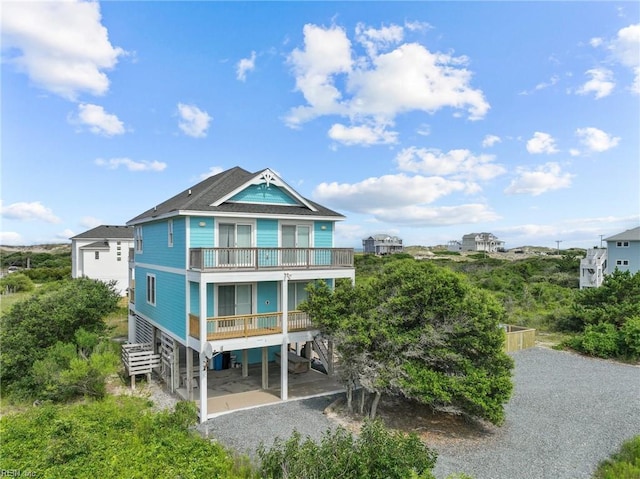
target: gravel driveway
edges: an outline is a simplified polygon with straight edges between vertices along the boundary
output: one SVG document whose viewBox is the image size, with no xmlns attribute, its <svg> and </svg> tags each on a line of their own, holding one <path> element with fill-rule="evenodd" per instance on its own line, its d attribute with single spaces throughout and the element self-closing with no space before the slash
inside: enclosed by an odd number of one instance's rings
<svg viewBox="0 0 640 479">
<path fill-rule="evenodd" d="M 573 479 L 590 478 L 598 463 L 620 447 L 623 441 L 640 433 L 640 367 L 581 357 L 573 354 L 542 348 L 534 348 L 512 354 L 516 362 L 514 395 L 506 408 L 506 422 L 496 433 L 479 441 L 464 441 L 437 448 L 439 455 L 435 470 L 436 477 L 441 479 L 454 472 L 464 472 L 478 479 Z M 253 456 L 259 443 L 271 444 L 273 437 L 288 438 L 294 429 L 317 440 L 330 427 L 336 425 L 321 412 L 336 396 L 285 403 L 232 413 L 210 420 L 206 423 L 210 436 L 239 451 Z"/>
</svg>

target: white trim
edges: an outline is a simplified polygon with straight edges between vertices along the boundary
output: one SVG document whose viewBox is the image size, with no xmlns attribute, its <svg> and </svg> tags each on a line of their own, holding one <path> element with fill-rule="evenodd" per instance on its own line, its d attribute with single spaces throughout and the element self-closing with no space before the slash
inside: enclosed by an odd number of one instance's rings
<svg viewBox="0 0 640 479">
<path fill-rule="evenodd" d="M 170 267 L 145 263 L 135 262 L 134 267 L 144 268 L 162 272 L 173 273 L 173 274 L 184 275 L 186 270 L 173 267 Z"/>
<path fill-rule="evenodd" d="M 157 302 L 157 286 L 156 275 L 153 273 L 146 273 L 145 277 L 146 285 L 146 303 L 150 305 L 155 307 Z"/>
<path fill-rule="evenodd" d="M 355 268 L 345 268 L 343 269 L 334 269 L 320 270 L 316 269 L 284 270 L 252 271 L 241 272 L 235 271 L 213 272 L 187 271 L 186 275 L 189 281 L 197 282 L 226 283 L 235 283 L 273 281 L 281 281 L 283 272 L 289 272 L 291 275 L 291 280 L 316 280 L 329 279 L 348 278 L 353 281 L 355 277 Z"/>
<path fill-rule="evenodd" d="M 209 206 L 219 206 L 251 185 L 259 185 L 267 182 L 284 189 L 299 202 L 310 210 L 316 212 L 317 208 L 313 207 L 308 201 L 300 195 L 277 175 L 271 170 L 268 168 L 253 176 L 252 178 L 213 203 Z M 267 175 L 267 179 L 263 178 Z"/>
<path fill-rule="evenodd" d="M 194 216 L 199 217 L 230 217 L 258 219 L 270 219 L 287 220 L 328 221 L 333 222 L 346 220 L 345 216 L 339 214 L 334 216 L 298 215 L 290 215 L 262 213 L 258 214 L 254 212 L 241 213 L 239 212 L 208 211 L 188 210 L 179 210 L 161 215 L 129 222 L 126 226 L 138 226 L 144 224 L 166 219 L 173 217 L 184 216 L 190 217 Z"/>
<path fill-rule="evenodd" d="M 173 218 L 171 218 L 167 220 L 167 224 L 168 242 L 168 247 L 171 248 L 174 246 L 174 239 L 173 222 Z"/>
</svg>

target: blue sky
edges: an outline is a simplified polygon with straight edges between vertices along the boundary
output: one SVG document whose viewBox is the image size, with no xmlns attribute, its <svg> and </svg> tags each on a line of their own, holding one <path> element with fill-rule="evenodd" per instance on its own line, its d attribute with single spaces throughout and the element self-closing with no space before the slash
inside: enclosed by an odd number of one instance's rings
<svg viewBox="0 0 640 479">
<path fill-rule="evenodd" d="M 590 248 L 606 237 L 640 224 L 640 2 L 102 2 L 2 2 L 2 101 L 1 108 L 2 210 L 1 245 L 22 245 L 59 242 L 100 224 L 121 224 L 209 175 L 237 165 L 254 172 L 270 167 L 300 193 L 347 216 L 337 229 L 336 246 L 360 247 L 362 239 L 375 233 L 399 234 L 407 245 L 441 245 L 472 232 L 493 232 L 511 248 L 528 245 Z"/>
</svg>

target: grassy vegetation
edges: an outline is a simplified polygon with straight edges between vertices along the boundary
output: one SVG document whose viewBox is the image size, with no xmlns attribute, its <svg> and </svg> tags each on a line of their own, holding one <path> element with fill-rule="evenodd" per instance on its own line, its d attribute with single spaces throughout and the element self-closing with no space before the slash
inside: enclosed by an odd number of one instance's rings
<svg viewBox="0 0 640 479">
<path fill-rule="evenodd" d="M 16 303 L 24 300 L 31 296 L 32 293 L 28 292 L 18 292 L 16 293 L 6 294 L 0 295 L 0 315 L 2 315 L 9 311 Z"/>
<path fill-rule="evenodd" d="M 119 302 L 116 310 L 105 317 L 105 322 L 110 335 L 113 338 L 128 337 L 128 297 L 122 297 Z"/>
<path fill-rule="evenodd" d="M 592 479 L 636 479 L 640 478 L 640 435 L 625 442 L 617 453 L 613 454 L 609 459 L 601 463 Z"/>
</svg>

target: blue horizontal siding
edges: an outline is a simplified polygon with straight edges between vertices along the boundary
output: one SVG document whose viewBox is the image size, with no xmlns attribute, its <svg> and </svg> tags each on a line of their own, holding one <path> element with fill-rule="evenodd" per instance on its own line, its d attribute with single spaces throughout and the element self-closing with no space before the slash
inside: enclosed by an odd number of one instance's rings
<svg viewBox="0 0 640 479">
<path fill-rule="evenodd" d="M 299 203 L 284 190 L 274 185 L 267 187 L 264 185 L 251 185 L 232 197 L 229 201 L 241 202 L 275 204 L 296 205 Z"/>
<path fill-rule="evenodd" d="M 136 310 L 151 319 L 177 336 L 184 339 L 186 335 L 186 283 L 184 275 L 171 273 L 136 266 L 135 273 L 136 278 L 135 305 Z M 146 279 L 148 273 L 154 274 L 156 278 L 156 302 L 155 306 L 148 304 L 146 300 L 147 293 L 146 288 L 147 283 Z"/>
<path fill-rule="evenodd" d="M 214 218 L 208 217 L 189 217 L 190 225 L 190 248 L 210 248 L 215 246 L 214 239 L 214 227 L 215 223 Z"/>
<path fill-rule="evenodd" d="M 168 221 L 166 220 L 142 225 L 143 233 L 143 249 L 142 253 L 136 253 L 136 261 L 138 262 L 182 269 L 185 265 L 186 225 L 184 217 L 178 217 L 173 219 L 173 246 L 169 248 Z"/>
</svg>

